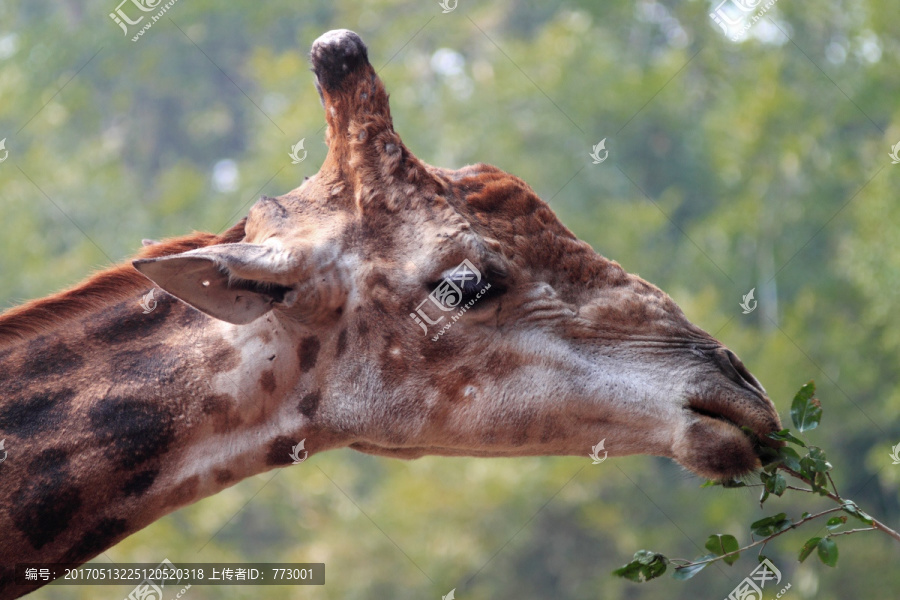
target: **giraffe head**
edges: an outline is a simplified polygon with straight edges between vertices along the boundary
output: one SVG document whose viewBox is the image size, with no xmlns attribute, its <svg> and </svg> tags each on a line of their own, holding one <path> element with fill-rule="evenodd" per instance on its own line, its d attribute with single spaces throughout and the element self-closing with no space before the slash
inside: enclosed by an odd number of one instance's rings
<svg viewBox="0 0 900 600">
<path fill-rule="evenodd" d="M 165 290 L 201 311 L 241 329 L 274 320 L 295 334 L 303 374 L 282 401 L 294 406 L 314 389 L 315 399 L 299 406 L 314 429 L 362 452 L 409 458 L 430 454 L 479 456 L 586 455 L 602 438 L 610 455 L 649 454 L 670 457 L 693 472 L 715 479 L 742 475 L 759 466 L 759 440 L 781 427 L 777 413 L 763 388 L 732 351 L 689 321 L 668 295 L 580 242 L 522 180 L 483 163 L 451 171 L 423 164 L 403 144 L 393 129 L 386 90 L 368 60 L 366 47 L 355 33 L 340 29 L 323 35 L 312 46 L 311 59 L 327 122 L 328 155 L 319 173 L 285 196 L 259 199 L 247 217 L 244 240 L 136 262 L 135 266 Z"/>
</svg>

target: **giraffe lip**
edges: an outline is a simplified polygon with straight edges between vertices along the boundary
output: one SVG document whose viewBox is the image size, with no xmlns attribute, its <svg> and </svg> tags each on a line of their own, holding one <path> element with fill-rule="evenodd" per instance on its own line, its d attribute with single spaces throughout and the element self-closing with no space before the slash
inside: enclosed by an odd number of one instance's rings
<svg viewBox="0 0 900 600">
<path fill-rule="evenodd" d="M 739 428 L 742 428 L 732 420 L 722 414 L 714 412 L 704 408 L 692 405 L 689 405 L 685 407 L 688 411 L 701 416 L 718 420 Z"/>
<path fill-rule="evenodd" d="M 767 434 L 780 428 L 770 430 L 760 430 L 759 428 L 737 422 L 725 414 L 711 410 L 705 407 L 694 404 L 688 404 L 684 409 L 701 418 L 706 418 L 716 420 L 727 424 L 739 430 L 752 441 L 756 447 L 766 446 L 773 447 L 780 447 L 785 443 L 770 439 Z"/>
</svg>

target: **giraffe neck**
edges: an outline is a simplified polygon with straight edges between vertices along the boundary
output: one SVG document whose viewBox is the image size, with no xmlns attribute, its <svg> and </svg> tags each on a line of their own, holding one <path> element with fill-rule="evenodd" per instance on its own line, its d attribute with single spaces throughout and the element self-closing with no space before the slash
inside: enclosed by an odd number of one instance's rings
<svg viewBox="0 0 900 600">
<path fill-rule="evenodd" d="M 253 474 L 292 463 L 291 448 L 306 437 L 314 438 L 310 416 L 316 411 L 317 394 L 303 392 L 303 384 L 314 376 L 320 342 L 309 336 L 299 345 L 288 340 L 295 335 L 273 316 L 263 317 L 248 326 L 237 327 L 217 321 L 156 290 L 157 304 L 148 314 L 139 302 L 150 287 L 72 320 L 58 330 L 0 347 L 0 438 L 5 438 L 8 457 L 0 466 L 0 531 L 1 599 L 6 578 L 16 562 L 83 562 L 173 510 L 208 496 Z"/>
</svg>

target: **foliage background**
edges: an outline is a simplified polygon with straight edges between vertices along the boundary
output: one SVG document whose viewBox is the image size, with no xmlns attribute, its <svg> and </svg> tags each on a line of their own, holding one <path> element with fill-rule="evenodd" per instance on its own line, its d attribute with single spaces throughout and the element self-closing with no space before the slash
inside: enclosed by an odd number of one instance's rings
<svg viewBox="0 0 900 600">
<path fill-rule="evenodd" d="M 891 0 L 780 1 L 741 43 L 732 42 L 710 21 L 708 0 L 614 2 L 513 0 L 486 4 L 460 0 L 456 11 L 443 15 L 437 1 L 404 2 L 181 0 L 135 44 L 108 17 L 116 0 L 4 0 L 0 5 L 0 131 L 10 155 L 0 168 L 0 308 L 50 293 L 135 252 L 141 241 L 198 230 L 221 231 L 237 220 L 260 194 L 278 195 L 298 186 L 324 159 L 323 116 L 305 56 L 314 38 L 342 26 L 360 32 L 391 94 L 395 126 L 411 150 L 428 163 L 451 167 L 486 161 L 525 178 L 582 239 L 669 292 L 692 320 L 737 351 L 770 392 L 785 417 L 792 392 L 814 377 L 826 410 L 822 426 L 808 437 L 828 450 L 840 491 L 896 527 L 900 516 L 900 466 L 890 465 L 889 448 L 900 441 L 900 320 L 893 317 L 900 283 L 898 179 L 887 152 L 900 140 L 900 23 Z M 608 575 L 641 547 L 691 559 L 711 532 L 731 533 L 746 543 L 748 522 L 781 509 L 796 514 L 813 504 L 772 498 L 761 512 L 753 490 L 697 489 L 700 482 L 667 460 L 636 456 L 592 466 L 583 458 L 388 460 L 344 450 L 316 456 L 301 466 L 262 474 L 159 521 L 97 558 L 99 562 L 306 561 L 327 563 L 326 587 L 193 587 L 188 598 L 438 598 L 454 587 L 458 598 L 723 598 L 756 565 L 753 557 L 708 569 L 685 584 L 667 578 L 639 586 Z M 838 538 L 842 558 L 836 570 L 812 560 L 798 565 L 795 550 L 814 531 L 800 532 L 765 551 L 782 570 L 792 598 L 892 597 L 900 587 L 896 544 L 872 534 Z M 128 587 L 46 587 L 33 598 L 113 598 L 127 595 Z M 604 137 L 611 156 L 594 166 L 587 152 Z M 753 287 L 760 309 L 745 316 L 737 303 Z M 303 137 L 309 156 L 292 166 L 287 150 Z"/>
</svg>

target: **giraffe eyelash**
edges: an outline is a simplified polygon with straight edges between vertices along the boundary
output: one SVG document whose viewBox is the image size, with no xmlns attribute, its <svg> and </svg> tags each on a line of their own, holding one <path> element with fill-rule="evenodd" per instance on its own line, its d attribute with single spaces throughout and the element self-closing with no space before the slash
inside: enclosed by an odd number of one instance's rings
<svg viewBox="0 0 900 600">
<path fill-rule="evenodd" d="M 480 305 L 484 305 L 485 301 L 499 297 L 508 289 L 506 272 L 494 267 L 486 267 L 481 278 L 478 282 L 471 280 L 461 281 L 454 277 L 444 278 L 430 283 L 427 287 L 432 293 L 443 284 L 448 281 L 462 292 L 461 296 L 460 305 L 464 305 L 475 299 L 480 300 L 470 308 L 474 308 Z"/>
</svg>

